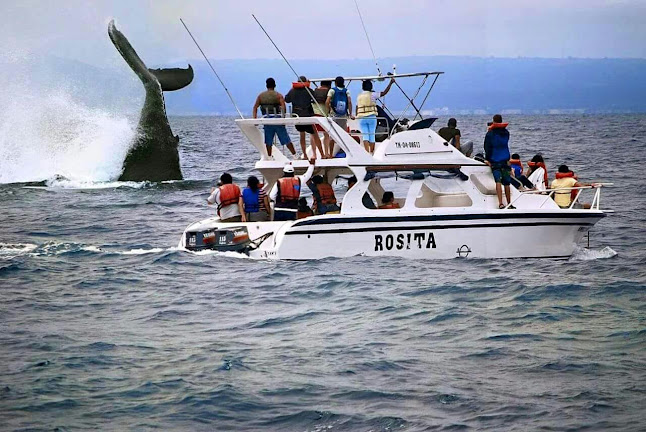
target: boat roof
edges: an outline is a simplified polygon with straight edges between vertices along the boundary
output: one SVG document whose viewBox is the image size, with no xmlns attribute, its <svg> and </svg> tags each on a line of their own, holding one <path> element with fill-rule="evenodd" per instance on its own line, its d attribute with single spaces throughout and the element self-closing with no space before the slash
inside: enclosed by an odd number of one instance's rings
<svg viewBox="0 0 646 432">
<path fill-rule="evenodd" d="M 440 75 L 444 73 L 440 71 L 434 71 L 430 72 L 425 72 L 405 73 L 395 74 L 389 73 L 386 75 L 372 75 L 364 76 L 348 77 L 344 77 L 344 81 L 369 80 L 382 80 L 390 78 L 406 78 L 411 77 L 422 76 L 427 77 L 431 75 Z M 330 78 L 318 78 L 310 79 L 307 81 L 313 82 L 330 81 L 334 81 L 336 77 Z"/>
</svg>

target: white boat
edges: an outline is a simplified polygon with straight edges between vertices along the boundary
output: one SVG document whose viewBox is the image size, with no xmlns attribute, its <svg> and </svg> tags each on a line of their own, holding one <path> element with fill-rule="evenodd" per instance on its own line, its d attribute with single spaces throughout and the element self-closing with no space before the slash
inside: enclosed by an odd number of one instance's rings
<svg viewBox="0 0 646 432">
<path fill-rule="evenodd" d="M 375 256 L 395 256 L 426 259 L 471 258 L 566 258 L 572 255 L 578 242 L 609 211 L 600 209 L 600 188 L 594 190 L 591 209 L 575 209 L 576 198 L 568 209 L 558 207 L 549 193 L 522 192 L 511 186 L 512 201 L 506 208 L 499 210 L 492 170 L 483 163 L 465 156 L 428 127 L 432 121 L 424 120 L 411 124 L 407 130 L 391 129 L 383 141 L 377 143 L 374 155 L 369 154 L 357 140 L 330 119 L 322 117 L 293 118 L 264 118 L 235 120 L 238 126 L 261 156 L 255 167 L 265 178 L 265 191 L 269 191 L 282 175 L 284 165 L 290 161 L 275 147 L 272 158 L 268 157 L 259 125 L 283 124 L 289 127 L 314 123 L 331 135 L 346 157 L 316 160 L 314 173 L 324 176 L 331 185 L 336 178 L 354 176 L 359 180 L 341 199 L 340 214 L 325 214 L 292 221 L 222 223 L 217 216 L 194 223 L 186 228 L 179 242 L 179 247 L 194 250 L 210 249 L 239 251 L 258 259 L 308 260 L 328 257 Z M 385 190 L 392 190 L 400 208 L 392 209 L 367 208 L 364 204 L 364 194 L 377 206 Z M 309 161 L 294 160 L 293 165 L 298 175 L 309 167 Z M 425 72 L 426 78 L 439 72 Z"/>
</svg>

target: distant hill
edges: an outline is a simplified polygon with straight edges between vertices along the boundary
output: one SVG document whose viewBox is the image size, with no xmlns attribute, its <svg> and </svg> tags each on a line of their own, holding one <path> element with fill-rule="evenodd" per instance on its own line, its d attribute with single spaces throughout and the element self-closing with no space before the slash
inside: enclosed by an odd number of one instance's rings
<svg viewBox="0 0 646 432">
<path fill-rule="evenodd" d="M 584 112 L 646 112 L 646 59 L 592 59 L 494 58 L 433 56 L 429 57 L 408 57 L 379 59 L 382 71 L 391 70 L 393 64 L 397 64 L 397 72 L 444 71 L 426 103 L 426 109 L 440 114 L 505 112 L 514 113 Z M 135 76 L 126 67 L 116 70 L 99 69 L 82 63 L 47 57 L 43 62 L 20 66 L 19 72 L 28 76 L 42 87 L 62 86 L 90 106 L 108 105 L 135 112 L 140 108 L 143 91 Z M 283 60 L 215 60 L 213 64 L 243 112 L 249 113 L 258 92 L 264 89 L 264 79 L 271 76 L 276 79 L 279 91 L 286 93 L 295 77 Z M 187 89 L 165 94 L 169 114 L 231 114 L 235 112 L 226 94 L 204 60 L 189 60 L 195 70 L 195 80 Z M 310 77 L 375 74 L 374 61 L 360 59 L 356 60 L 299 60 L 292 63 L 297 72 Z M 387 97 L 387 104 L 394 110 L 403 110 L 407 103 L 395 87 Z M 415 78 L 403 80 L 399 84 L 413 92 L 420 80 Z M 349 88 L 354 96 L 359 92 L 360 87 L 356 83 Z M 185 64 L 164 64 L 163 66 L 185 66 Z M 386 84 L 376 83 L 376 90 Z"/>
</svg>

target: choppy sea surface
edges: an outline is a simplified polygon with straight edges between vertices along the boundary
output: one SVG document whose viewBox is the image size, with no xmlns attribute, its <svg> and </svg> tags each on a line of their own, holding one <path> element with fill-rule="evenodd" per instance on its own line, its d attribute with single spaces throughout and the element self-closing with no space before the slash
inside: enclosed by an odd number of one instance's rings
<svg viewBox="0 0 646 432">
<path fill-rule="evenodd" d="M 589 250 L 585 241 L 570 260 L 410 260 L 362 257 L 301 262 L 255 261 L 231 254 L 192 254 L 175 249 L 184 227 L 214 213 L 204 202 L 210 188 L 225 169 L 241 184 L 251 172 L 256 156 L 230 118 L 172 117 L 172 127 L 179 136 L 184 181 L 163 183 L 121 183 L 115 181 L 134 129 L 133 121 L 116 115 L 67 106 L 5 114 L 0 131 L 0 430 L 192 430 L 371 431 L 470 430 L 637 431 L 646 428 L 646 249 L 645 115 L 510 116 L 511 147 L 525 160 L 542 152 L 552 175 L 559 164 L 567 163 L 583 180 L 615 183 L 602 192 L 602 207 L 616 210 L 592 229 Z M 457 117 L 463 136 L 481 146 L 488 116 Z"/>
</svg>

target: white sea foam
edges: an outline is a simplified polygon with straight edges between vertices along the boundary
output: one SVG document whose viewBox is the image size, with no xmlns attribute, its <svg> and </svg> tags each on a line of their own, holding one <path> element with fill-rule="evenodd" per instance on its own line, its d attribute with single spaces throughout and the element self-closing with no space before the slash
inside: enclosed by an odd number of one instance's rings
<svg viewBox="0 0 646 432">
<path fill-rule="evenodd" d="M 577 247 L 570 259 L 572 260 L 583 261 L 602 259 L 606 259 L 611 258 L 617 255 L 618 253 L 608 246 L 601 249 L 589 249 L 581 247 Z"/>
<path fill-rule="evenodd" d="M 100 109 L 90 108 L 74 100 L 61 89 L 35 93 L 26 85 L 16 84 L 0 93 L 0 104 L 2 111 L 0 118 L 0 183 L 6 183 L 47 180 L 61 174 L 72 182 L 98 182 L 114 180 L 119 174 L 126 154 L 135 133 L 135 126 L 124 115 L 117 115 Z"/>
<path fill-rule="evenodd" d="M 18 243 L 14 244 L 8 243 L 0 243 L 0 259 L 11 259 L 23 255 L 30 253 L 38 247 L 36 244 L 32 244 L 26 243 L 27 244 Z"/>
<path fill-rule="evenodd" d="M 124 187 L 136 189 L 144 189 L 153 185 L 152 183 L 147 181 L 140 182 L 126 181 L 128 182 L 108 181 L 89 181 L 68 179 L 57 177 L 45 181 L 45 183 L 49 188 L 72 189 L 110 189 L 120 187 Z"/>
<path fill-rule="evenodd" d="M 153 249 L 132 249 L 127 251 L 119 252 L 120 254 L 127 255 L 140 255 L 158 253 L 164 252 L 171 249 L 155 248 L 151 248 Z"/>
</svg>

